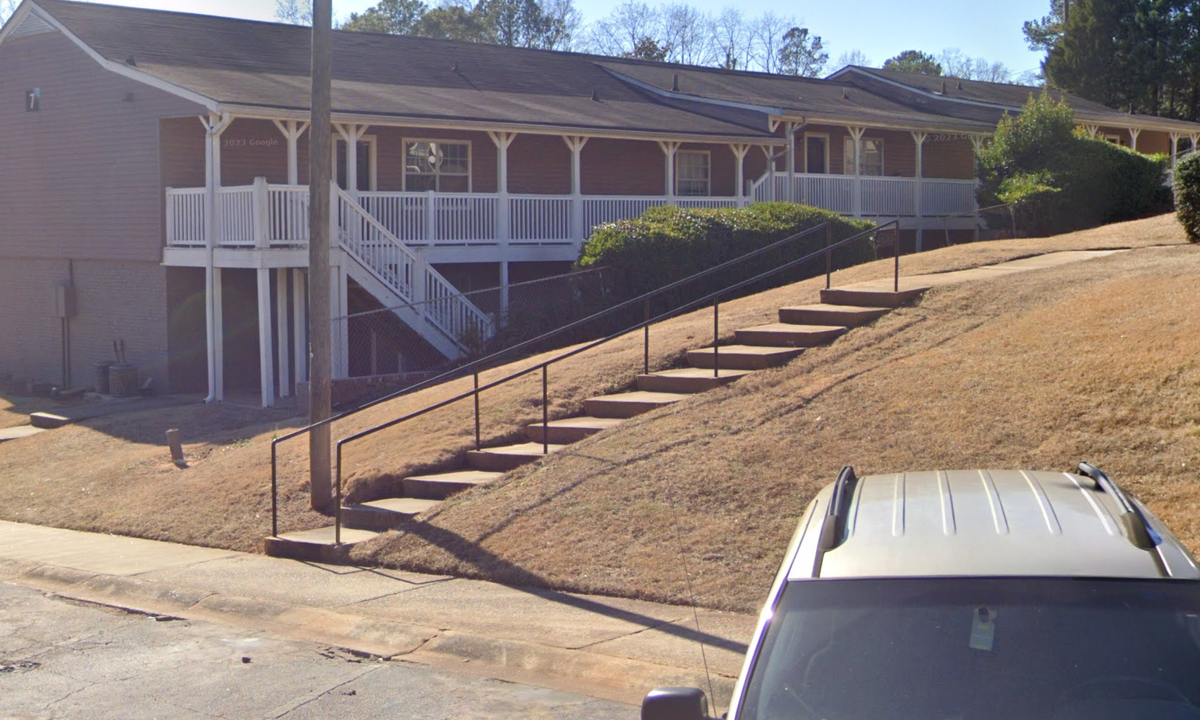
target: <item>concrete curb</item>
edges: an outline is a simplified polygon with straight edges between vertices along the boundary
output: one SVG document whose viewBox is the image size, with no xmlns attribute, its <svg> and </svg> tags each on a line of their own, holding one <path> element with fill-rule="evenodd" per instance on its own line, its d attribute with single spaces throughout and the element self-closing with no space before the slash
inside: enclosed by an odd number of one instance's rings
<svg viewBox="0 0 1200 720">
<path fill-rule="evenodd" d="M 429 665 L 474 674 L 580 692 L 620 702 L 639 704 L 648 687 L 679 686 L 710 687 L 704 672 L 594 652 L 583 649 L 569 649 L 424 626 L 313 607 L 191 589 L 180 589 L 166 584 L 27 561 L 0 558 L 0 580 L 48 592 L 62 598 L 154 616 L 165 616 L 241 627 L 334 646 L 356 653 Z M 711 679 L 717 705 L 726 706 L 736 678 L 713 674 Z"/>
</svg>

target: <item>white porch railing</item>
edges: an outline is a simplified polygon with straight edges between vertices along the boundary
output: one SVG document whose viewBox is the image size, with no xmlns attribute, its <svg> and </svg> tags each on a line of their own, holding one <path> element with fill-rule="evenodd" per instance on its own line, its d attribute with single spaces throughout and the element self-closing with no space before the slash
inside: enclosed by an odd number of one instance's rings
<svg viewBox="0 0 1200 720">
<path fill-rule="evenodd" d="M 819 207 L 843 214 L 867 217 L 902 217 L 970 214 L 976 210 L 974 180 L 924 179 L 900 177 L 856 176 L 817 174 L 798 174 L 791 177 L 781 173 L 774 176 L 774 194 L 768 174 L 753 183 L 751 195 L 756 202 L 775 200 L 798 202 Z"/>
<path fill-rule="evenodd" d="M 544 243 L 570 243 L 572 239 L 572 209 L 573 201 L 572 197 L 523 196 L 510 197 L 510 241 L 515 244 Z"/>
<path fill-rule="evenodd" d="M 175 247 L 201 247 L 206 245 L 207 209 L 205 188 L 166 188 L 166 236 L 168 245 Z"/>
<path fill-rule="evenodd" d="M 667 203 L 666 197 L 606 196 L 588 196 L 583 199 L 583 211 L 585 234 L 590 234 L 590 229 L 600 224 L 639 217 L 644 211 L 652 207 L 660 206 Z"/>
</svg>

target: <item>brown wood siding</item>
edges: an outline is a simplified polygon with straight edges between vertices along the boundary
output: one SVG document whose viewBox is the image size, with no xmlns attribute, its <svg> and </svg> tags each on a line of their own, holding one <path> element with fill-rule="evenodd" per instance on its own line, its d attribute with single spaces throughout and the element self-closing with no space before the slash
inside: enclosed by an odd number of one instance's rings
<svg viewBox="0 0 1200 720">
<path fill-rule="evenodd" d="M 582 177 L 582 192 L 586 195 L 613 195 L 662 196 L 665 190 L 665 156 L 657 144 L 651 141 L 618 140 L 593 137 L 583 149 L 581 161 Z"/>
<path fill-rule="evenodd" d="M 274 123 L 268 120 L 246 119 L 235 119 L 221 135 L 221 186 L 232 187 L 251 185 L 257 177 L 263 176 L 272 184 L 285 184 L 287 180 L 287 142 Z M 203 173 L 204 162 L 203 133 L 201 133 L 200 162 L 201 173 Z M 307 133 L 303 139 L 307 141 Z"/>
<path fill-rule="evenodd" d="M 205 131 L 197 116 L 186 116 L 177 118 L 165 118 L 160 121 L 160 162 L 163 187 L 186 188 L 204 187 L 205 182 Z"/>
<path fill-rule="evenodd" d="M 163 203 L 159 165 L 159 117 L 203 113 L 198 105 L 107 71 L 61 34 L 53 33 L 9 40 L 0 49 L 0 162 L 0 218 L 0 254 L 9 257 L 116 259 L 161 261 Z M 41 112 L 25 112 L 23 101 L 27 88 L 41 89 Z"/>
<path fill-rule="evenodd" d="M 974 147 L 971 141 L 956 135 L 947 135 L 931 134 L 925 144 L 923 154 L 923 175 L 927 178 L 956 179 L 971 179 L 975 178 Z"/>
<path fill-rule="evenodd" d="M 571 152 L 561 137 L 541 135 L 518 135 L 508 150 L 508 189 L 511 194 L 569 194 L 571 190 Z"/>
</svg>

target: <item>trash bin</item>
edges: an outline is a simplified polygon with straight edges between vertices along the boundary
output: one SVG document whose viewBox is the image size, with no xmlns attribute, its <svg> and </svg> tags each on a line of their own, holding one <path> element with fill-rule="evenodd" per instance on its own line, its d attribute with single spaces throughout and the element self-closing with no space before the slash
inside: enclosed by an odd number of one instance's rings
<svg viewBox="0 0 1200 720">
<path fill-rule="evenodd" d="M 94 363 L 95 376 L 96 380 L 96 392 L 105 395 L 110 394 L 110 369 L 115 363 L 110 360 L 102 360 Z"/>
<path fill-rule="evenodd" d="M 109 383 L 111 394 L 115 397 L 132 397 L 138 394 L 138 367 L 130 364 L 114 364 L 109 369 Z"/>
</svg>

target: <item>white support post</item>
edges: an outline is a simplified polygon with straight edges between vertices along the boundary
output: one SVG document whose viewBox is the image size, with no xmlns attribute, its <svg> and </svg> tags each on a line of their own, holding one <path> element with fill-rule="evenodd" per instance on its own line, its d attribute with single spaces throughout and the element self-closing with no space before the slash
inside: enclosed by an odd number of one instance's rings
<svg viewBox="0 0 1200 720">
<path fill-rule="evenodd" d="M 213 268 L 214 282 L 214 292 L 213 296 L 215 344 L 213 353 L 216 378 L 215 384 L 216 394 L 215 401 L 219 402 L 224 400 L 224 335 L 223 312 L 223 279 L 221 267 Z"/>
<path fill-rule="evenodd" d="M 848 127 L 848 130 L 854 142 L 853 149 L 853 182 L 854 186 L 853 197 L 853 213 L 854 217 L 861 217 L 862 209 L 861 157 L 861 141 L 866 129 L 862 127 Z"/>
<path fill-rule="evenodd" d="M 357 145 L 368 129 L 368 125 L 351 124 L 345 125 L 340 123 L 335 125 L 336 130 L 346 144 L 346 190 L 349 195 L 357 200 L 358 186 L 358 166 Z"/>
<path fill-rule="evenodd" d="M 734 195 L 740 208 L 746 206 L 744 172 L 744 160 L 750 149 L 750 146 L 746 144 L 730 144 L 729 146 L 735 158 L 735 190 Z"/>
<path fill-rule="evenodd" d="M 917 188 L 915 214 L 917 218 L 916 251 L 920 253 L 923 249 L 923 207 L 924 195 L 923 172 L 923 145 L 928 137 L 928 133 L 916 131 L 911 131 L 915 144 L 915 174 Z"/>
<path fill-rule="evenodd" d="M 308 382 L 308 345 L 306 335 L 307 325 L 307 283 L 304 270 L 298 268 L 292 270 L 293 304 L 293 335 L 295 371 L 295 381 L 300 382 Z"/>
<path fill-rule="evenodd" d="M 972 134 L 970 137 L 974 152 L 977 156 L 983 148 L 984 143 L 986 139 L 986 135 Z"/>
<path fill-rule="evenodd" d="M 675 161 L 676 155 L 682 144 L 680 141 L 660 141 L 656 142 L 664 154 L 665 158 L 665 182 L 664 195 L 668 204 L 675 204 Z"/>
<path fill-rule="evenodd" d="M 771 201 L 776 201 L 776 184 L 775 180 L 776 162 L 774 151 L 774 146 L 768 145 L 760 146 L 766 157 L 768 191 L 767 198 Z"/>
<path fill-rule="evenodd" d="M 277 334 L 278 394 L 280 398 L 290 397 L 290 384 L 291 386 L 289 355 L 290 346 L 289 339 L 289 327 L 288 278 L 290 274 L 286 267 L 276 270 L 276 314 Z"/>
<path fill-rule="evenodd" d="M 581 179 L 581 153 L 589 138 L 582 136 L 564 136 L 563 140 L 571 151 L 571 195 L 572 199 L 571 222 L 571 236 L 573 240 L 581 245 L 585 241 L 584 212 Z"/>
<path fill-rule="evenodd" d="M 1130 127 L 1128 130 L 1130 137 L 1130 149 L 1137 151 L 1138 139 L 1141 132 L 1141 128 L 1136 128 Z"/>
<path fill-rule="evenodd" d="M 1200 143 L 1200 134 L 1190 134 L 1189 139 L 1190 137 L 1191 147 L 1189 151 L 1191 153 L 1196 152 L 1198 143 Z"/>
<path fill-rule="evenodd" d="M 265 249 L 269 247 L 270 224 L 269 190 L 266 177 L 255 177 L 252 186 L 252 224 L 255 247 L 259 249 Z"/>
<path fill-rule="evenodd" d="M 260 267 L 257 271 L 257 294 L 260 358 L 260 380 L 262 407 L 271 407 L 275 406 L 274 385 L 274 368 L 272 328 L 270 268 Z"/>
<path fill-rule="evenodd" d="M 1171 168 L 1173 172 L 1176 168 L 1178 155 L 1178 142 L 1183 134 L 1179 132 L 1170 132 L 1170 148 Z"/>
<path fill-rule="evenodd" d="M 796 197 L 795 188 L 795 156 L 796 152 L 795 135 L 798 125 L 796 122 L 787 122 L 785 126 L 787 134 L 787 156 L 785 165 L 787 176 L 787 187 L 786 200 L 793 202 L 800 200 Z"/>
<path fill-rule="evenodd" d="M 425 233 L 425 239 L 430 246 L 435 245 L 437 238 L 437 218 L 436 193 L 432 190 L 427 190 L 425 198 L 426 202 Z"/>
<path fill-rule="evenodd" d="M 206 332 L 208 383 L 209 391 L 206 402 L 223 401 L 223 328 L 221 320 L 221 281 L 220 270 L 215 265 L 215 249 L 219 242 L 219 218 L 217 202 L 217 191 L 221 184 L 221 136 L 232 122 L 232 117 L 227 114 L 221 116 L 200 117 L 200 121 L 205 129 L 205 234 Z"/>
<path fill-rule="evenodd" d="M 307 129 L 310 124 L 306 121 L 302 122 L 291 120 L 284 122 L 275 119 L 274 123 L 284 136 L 287 143 L 288 171 L 287 183 L 294 186 L 299 185 L 298 158 L 298 143 L 299 139 Z"/>
<path fill-rule="evenodd" d="M 332 336 L 332 375 L 334 379 L 343 379 L 348 377 L 348 327 L 347 308 L 348 304 L 346 275 L 344 267 L 339 263 L 330 265 L 330 296 L 331 316 L 335 326 L 331 328 Z"/>
<path fill-rule="evenodd" d="M 488 134 L 497 148 L 497 180 L 498 210 L 496 214 L 496 239 L 502 250 L 502 258 L 499 264 L 500 312 L 502 318 L 507 316 L 509 301 L 509 255 L 508 248 L 511 237 L 510 202 L 508 191 L 508 149 L 517 136 L 517 133 L 488 131 Z"/>
</svg>

